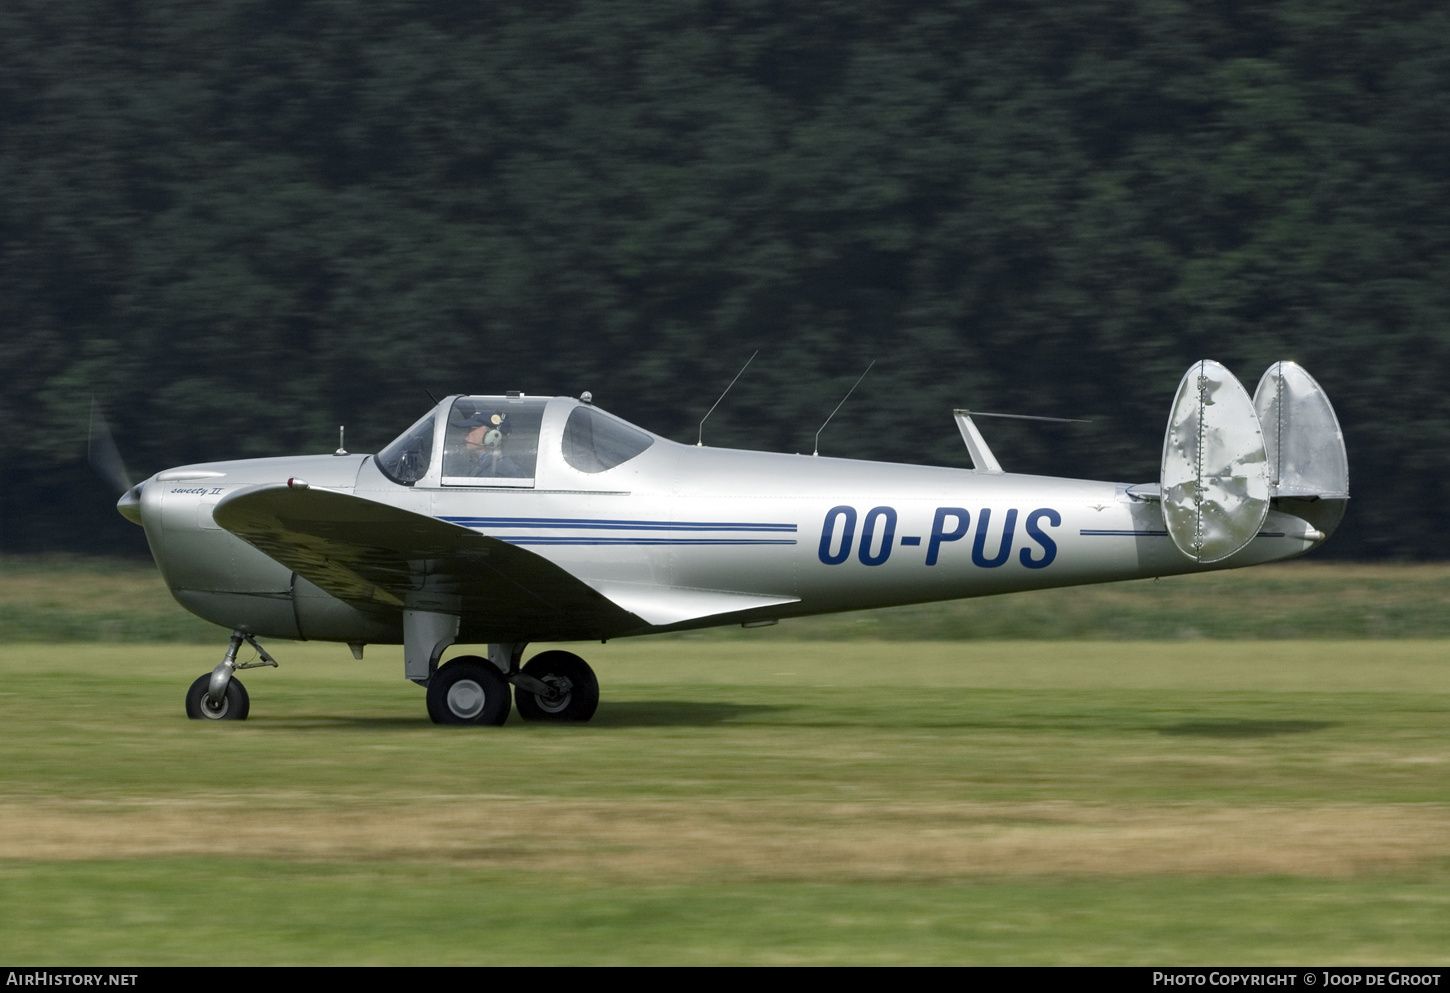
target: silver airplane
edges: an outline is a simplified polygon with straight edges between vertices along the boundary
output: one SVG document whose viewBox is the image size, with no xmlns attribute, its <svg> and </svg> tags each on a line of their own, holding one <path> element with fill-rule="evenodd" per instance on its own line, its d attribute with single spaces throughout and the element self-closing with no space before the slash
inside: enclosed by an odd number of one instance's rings
<svg viewBox="0 0 1450 993">
<path fill-rule="evenodd" d="M 525 720 L 586 721 L 596 712 L 600 684 L 586 661 L 567 651 L 547 650 L 520 664 L 529 643 L 606 639 L 719 625 L 766 626 L 790 617 L 1247 566 L 1292 558 L 1317 547 L 1340 522 L 1348 496 L 1347 459 L 1338 420 L 1321 386 L 1292 361 L 1270 366 L 1252 398 L 1226 368 L 1204 359 L 1186 372 L 1171 408 L 1158 482 L 1136 485 L 1005 473 L 967 410 L 954 415 L 975 467 L 971 470 L 713 448 L 672 442 L 598 409 L 585 397 L 448 396 L 380 452 L 202 463 L 162 471 L 124 492 L 117 509 L 145 529 L 150 549 L 174 597 L 188 610 L 233 632 L 223 661 L 192 684 L 185 700 L 189 718 L 244 720 L 251 704 L 235 670 L 276 663 L 257 638 L 346 642 L 359 659 L 367 643 L 403 645 L 404 677 L 426 688 L 427 713 L 435 723 L 502 725 L 514 707 Z M 439 660 L 455 644 L 487 646 L 486 654 Z M 257 651 L 257 662 L 237 661 L 243 642 Z"/>
</svg>

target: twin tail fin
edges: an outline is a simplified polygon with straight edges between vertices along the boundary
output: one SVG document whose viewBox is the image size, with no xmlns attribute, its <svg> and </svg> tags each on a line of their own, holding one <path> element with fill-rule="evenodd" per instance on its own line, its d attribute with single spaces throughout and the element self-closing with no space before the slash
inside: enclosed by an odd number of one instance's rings
<svg viewBox="0 0 1450 993">
<path fill-rule="evenodd" d="M 1223 364 L 1203 359 L 1189 369 L 1178 386 L 1165 435 L 1160 474 L 1161 503 L 1168 533 L 1181 552 L 1203 565 L 1225 560 L 1246 546 L 1260 530 L 1275 498 L 1346 500 L 1348 496 L 1348 470 L 1343 435 L 1330 402 L 1320 385 L 1296 363 L 1284 361 L 1273 364 L 1260 380 L 1253 399 Z"/>
</svg>

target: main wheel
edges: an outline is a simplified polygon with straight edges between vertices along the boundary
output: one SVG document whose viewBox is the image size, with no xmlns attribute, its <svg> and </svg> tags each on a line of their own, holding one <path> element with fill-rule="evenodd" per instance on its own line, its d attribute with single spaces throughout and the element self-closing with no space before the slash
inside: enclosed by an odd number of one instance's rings
<svg viewBox="0 0 1450 993">
<path fill-rule="evenodd" d="M 554 692 L 548 698 L 519 687 L 515 689 L 516 706 L 521 717 L 530 720 L 572 721 L 577 722 L 588 721 L 595 713 L 599 700 L 599 684 L 593 671 L 581 657 L 565 651 L 547 651 L 536 656 L 523 667 L 523 672 L 550 686 Z"/>
<path fill-rule="evenodd" d="M 440 668 L 428 682 L 426 697 L 428 713 L 433 723 L 455 725 L 501 725 L 506 722 L 511 708 L 509 685 L 496 666 L 479 656 L 464 656 L 452 660 Z"/>
<path fill-rule="evenodd" d="M 207 699 L 212 674 L 207 672 L 192 683 L 186 695 L 186 714 L 189 719 L 223 720 L 245 720 L 249 712 L 249 695 L 240 681 L 234 677 L 229 681 L 227 689 L 219 706 L 213 706 Z"/>
</svg>

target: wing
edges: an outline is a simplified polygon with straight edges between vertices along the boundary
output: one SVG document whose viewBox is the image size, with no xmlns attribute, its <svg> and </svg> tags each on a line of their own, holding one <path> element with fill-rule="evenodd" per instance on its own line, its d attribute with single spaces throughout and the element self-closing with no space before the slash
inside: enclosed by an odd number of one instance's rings
<svg viewBox="0 0 1450 993">
<path fill-rule="evenodd" d="M 462 617 L 462 635 L 477 640 L 575 640 L 610 637 L 647 628 L 649 624 L 538 554 L 450 523 L 346 493 L 317 489 L 293 489 L 281 483 L 241 489 L 219 501 L 213 512 L 216 523 L 336 597 L 365 612 L 393 616 L 403 608 L 455 613 Z"/>
</svg>

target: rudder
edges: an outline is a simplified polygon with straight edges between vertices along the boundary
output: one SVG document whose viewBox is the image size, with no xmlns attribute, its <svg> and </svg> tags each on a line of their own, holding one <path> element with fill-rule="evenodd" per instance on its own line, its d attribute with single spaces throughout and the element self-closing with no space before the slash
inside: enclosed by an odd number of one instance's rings
<svg viewBox="0 0 1450 993">
<path fill-rule="evenodd" d="M 1255 537 L 1267 516 L 1271 494 L 1265 441 L 1255 406 L 1240 382 L 1223 365 L 1211 360 L 1200 360 L 1186 372 L 1176 393 L 1165 436 L 1161 467 L 1161 501 L 1166 527 L 1173 542 L 1185 555 L 1202 564 L 1216 563 L 1238 552 Z"/>
<path fill-rule="evenodd" d="M 1257 385 L 1253 403 L 1263 431 L 1270 477 L 1271 495 L 1276 497 L 1343 500 L 1349 497 L 1347 455 L 1342 430 L 1325 391 L 1302 367 L 1291 361 L 1279 361 L 1270 366 Z"/>
</svg>

